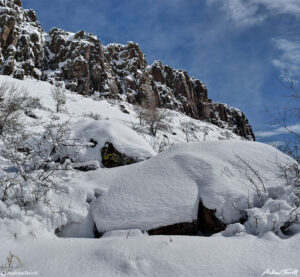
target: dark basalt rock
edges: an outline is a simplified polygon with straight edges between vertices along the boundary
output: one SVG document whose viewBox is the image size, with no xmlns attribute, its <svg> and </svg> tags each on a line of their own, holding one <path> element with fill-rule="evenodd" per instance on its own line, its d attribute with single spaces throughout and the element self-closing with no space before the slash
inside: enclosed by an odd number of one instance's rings
<svg viewBox="0 0 300 277">
<path fill-rule="evenodd" d="M 190 76 L 186 71 L 174 69 L 157 61 L 148 66 L 145 56 L 136 42 L 129 42 L 125 45 L 117 44 L 111 44 L 104 46 L 98 38 L 89 33 L 81 31 L 74 34 L 54 27 L 47 35 L 42 29 L 33 10 L 23 10 L 20 0 L 0 0 L 0 52 L 0 73 L 22 79 L 26 76 L 44 80 L 53 83 L 57 81 L 63 81 L 68 89 L 82 94 L 89 95 L 96 93 L 101 97 L 127 100 L 133 104 L 141 103 L 150 98 L 155 100 L 157 106 L 180 111 L 194 118 L 210 122 L 222 128 L 231 130 L 235 133 L 250 140 L 256 140 L 252 129 L 246 117 L 240 110 L 232 108 L 225 104 L 214 103 L 209 99 L 205 85 L 199 80 Z"/>
</svg>

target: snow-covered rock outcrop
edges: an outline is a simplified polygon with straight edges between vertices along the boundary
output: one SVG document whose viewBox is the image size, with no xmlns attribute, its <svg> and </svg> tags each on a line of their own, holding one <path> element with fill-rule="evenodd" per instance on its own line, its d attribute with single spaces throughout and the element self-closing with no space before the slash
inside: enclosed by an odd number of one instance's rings
<svg viewBox="0 0 300 277">
<path fill-rule="evenodd" d="M 148 161 L 123 168 L 114 169 L 104 174 L 99 171 L 92 174 L 101 183 L 108 185 L 108 190 L 96 199 L 92 204 L 92 214 L 99 232 L 123 229 L 131 229 L 138 228 L 144 230 L 149 230 L 181 223 L 199 224 L 200 232 L 203 226 L 207 227 L 212 216 L 207 209 L 203 214 L 203 206 L 212 211 L 216 210 L 215 216 L 224 226 L 244 220 L 248 220 L 245 225 L 247 230 L 251 233 L 264 233 L 268 231 L 280 232 L 280 228 L 289 220 L 289 215 L 298 204 L 297 188 L 286 184 L 285 178 L 280 178 L 280 165 L 285 165 L 293 162 L 293 160 L 272 147 L 261 143 L 225 141 L 221 142 L 206 142 L 177 145 L 172 147 Z M 217 227 L 216 231 L 220 231 L 221 227 Z M 194 235 L 198 231 L 196 227 Z"/>
</svg>

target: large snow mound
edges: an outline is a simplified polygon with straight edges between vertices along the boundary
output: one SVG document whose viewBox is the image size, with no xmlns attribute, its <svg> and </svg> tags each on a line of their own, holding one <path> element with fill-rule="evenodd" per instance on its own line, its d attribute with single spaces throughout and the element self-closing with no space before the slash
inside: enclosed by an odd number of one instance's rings
<svg viewBox="0 0 300 277">
<path fill-rule="evenodd" d="M 108 190 L 92 203 L 92 213 L 98 229 L 101 232 L 118 229 L 127 229 L 138 228 L 146 230 L 182 222 L 191 222 L 197 219 L 199 199 L 208 209 L 217 209 L 217 215 L 227 223 L 235 222 L 241 217 L 237 209 L 245 210 L 250 200 L 256 205 L 259 199 L 251 181 L 239 167 L 240 161 L 237 157 L 245 161 L 261 174 L 267 191 L 271 191 L 284 185 L 284 181 L 278 178 L 278 163 L 284 164 L 291 162 L 290 158 L 272 147 L 261 143 L 241 141 L 237 142 L 224 141 L 222 142 L 206 142 L 176 145 L 151 159 L 138 164 L 106 171 L 99 171 L 94 173 L 97 181 L 108 186 Z"/>
</svg>

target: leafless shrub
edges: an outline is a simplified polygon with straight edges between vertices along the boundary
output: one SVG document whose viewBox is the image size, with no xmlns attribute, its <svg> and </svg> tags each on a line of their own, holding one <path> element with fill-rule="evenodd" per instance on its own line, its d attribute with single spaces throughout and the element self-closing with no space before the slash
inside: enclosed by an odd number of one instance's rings
<svg viewBox="0 0 300 277">
<path fill-rule="evenodd" d="M 37 98 L 31 97 L 25 89 L 19 89 L 16 85 L 8 83 L 1 83 L 0 86 L 0 135 L 2 136 L 5 134 L 15 134 L 23 130 L 23 125 L 21 122 L 20 117 L 22 113 L 27 111 L 41 106 L 40 100 Z"/>
<path fill-rule="evenodd" d="M 170 126 L 167 120 L 168 120 L 170 116 L 170 112 L 168 110 L 164 109 L 165 110 L 156 108 L 152 110 L 147 110 L 148 115 L 145 120 L 145 121 L 149 128 L 150 133 L 154 136 L 156 136 L 158 130 L 164 131 L 168 131 L 170 128 Z"/>
<path fill-rule="evenodd" d="M 4 264 L 0 266 L 1 273 L 7 274 L 6 273 L 11 271 L 13 268 L 14 267 L 13 264 L 14 261 L 18 262 L 18 264 L 22 266 L 22 265 L 21 261 L 19 257 L 15 255 L 10 252 L 9 253 L 6 259 Z"/>
<path fill-rule="evenodd" d="M 279 170 L 278 177 L 285 180 L 287 186 L 300 187 L 300 167 L 298 163 L 297 162 L 293 162 L 282 164 L 277 161 L 276 163 Z"/>
<path fill-rule="evenodd" d="M 93 118 L 91 119 L 97 120 L 101 120 L 102 119 L 100 114 L 91 112 L 89 113 L 84 113 L 83 115 L 86 117 Z"/>
<path fill-rule="evenodd" d="M 55 102 L 56 112 L 62 112 L 67 100 L 66 93 L 65 89 L 61 86 L 57 84 L 55 86 L 51 87 L 51 95 L 52 97 Z"/>
<path fill-rule="evenodd" d="M 233 139 L 233 135 L 230 131 L 226 130 L 222 132 L 221 131 L 221 135 L 225 137 L 226 140 L 230 140 L 232 137 Z"/>
<path fill-rule="evenodd" d="M 208 136 L 210 129 L 208 126 L 203 126 L 205 127 L 200 128 L 201 132 L 203 132 L 203 141 L 206 141 L 206 137 Z"/>
<path fill-rule="evenodd" d="M 70 133 L 70 122 L 64 122 L 66 123 L 56 124 L 51 123 L 44 126 L 44 132 L 42 137 L 36 139 L 23 133 L 18 136 L 7 136 L 2 139 L 3 147 L 1 150 L 1 156 L 5 158 L 9 161 L 10 166 L 8 170 L 4 171 L 0 179 L 0 199 L 5 202 L 9 199 L 23 208 L 39 203 L 43 203 L 53 211 L 51 202 L 48 196 L 50 191 L 54 191 L 63 193 L 67 192 L 65 188 L 60 182 L 66 171 L 72 170 L 71 161 L 76 157 L 78 149 L 87 145 L 87 143 L 77 140 L 71 138 Z"/>
<path fill-rule="evenodd" d="M 182 132 L 185 134 L 186 142 L 188 142 L 195 140 L 193 139 L 197 140 L 196 132 L 197 130 L 197 125 L 191 120 L 187 121 L 182 121 L 181 120 L 180 125 Z"/>
<path fill-rule="evenodd" d="M 258 170 L 252 167 L 250 163 L 246 160 L 237 155 L 234 156 L 237 158 L 237 161 L 231 161 L 230 163 L 237 169 L 242 173 L 243 173 L 249 182 L 254 186 L 251 188 L 255 191 L 262 203 L 266 200 L 265 199 L 267 193 L 265 185 L 263 179 Z"/>
<path fill-rule="evenodd" d="M 169 119 L 171 114 L 168 110 L 164 109 L 160 109 L 155 106 L 156 105 L 152 105 L 146 104 L 148 105 L 136 106 L 135 109 L 136 113 L 139 120 L 139 124 L 141 125 L 145 125 L 149 128 L 149 132 L 154 136 L 156 136 L 158 130 L 164 131 L 168 131 L 170 128 L 170 126 L 167 120 Z"/>
<path fill-rule="evenodd" d="M 144 125 L 145 120 L 147 117 L 147 115 L 148 105 L 144 103 L 140 106 L 136 105 L 133 106 L 133 108 L 136 114 L 137 119 L 138 117 L 139 123 L 140 125 Z"/>
</svg>

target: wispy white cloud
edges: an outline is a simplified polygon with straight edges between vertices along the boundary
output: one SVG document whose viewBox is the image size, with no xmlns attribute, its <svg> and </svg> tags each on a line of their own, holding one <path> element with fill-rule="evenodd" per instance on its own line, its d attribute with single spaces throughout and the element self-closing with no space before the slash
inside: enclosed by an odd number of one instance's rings
<svg viewBox="0 0 300 277">
<path fill-rule="evenodd" d="M 298 133 L 300 134 L 300 124 L 295 124 L 287 126 L 287 128 L 281 127 L 279 127 L 269 131 L 258 131 L 254 134 L 258 137 L 264 137 L 264 138 L 268 137 L 272 137 L 272 136 L 288 134 L 289 132 L 287 130 L 287 129 L 289 130 L 293 132 Z"/>
<path fill-rule="evenodd" d="M 291 76 L 291 78 L 298 75 L 299 78 L 300 66 L 300 41 L 294 41 L 288 40 L 284 38 L 275 38 L 277 39 L 273 39 L 275 47 L 279 50 L 281 51 L 281 55 L 277 58 L 273 60 L 273 64 L 277 67 L 284 72 L 288 72 Z"/>
<path fill-rule="evenodd" d="M 287 14 L 295 16 L 300 17 L 300 0 L 225 0 L 206 0 L 208 4 L 216 4 L 220 5 L 225 11 L 229 17 L 231 19 L 237 24 L 241 27 L 249 26 L 259 24 L 269 17 L 280 14 Z"/>
</svg>

